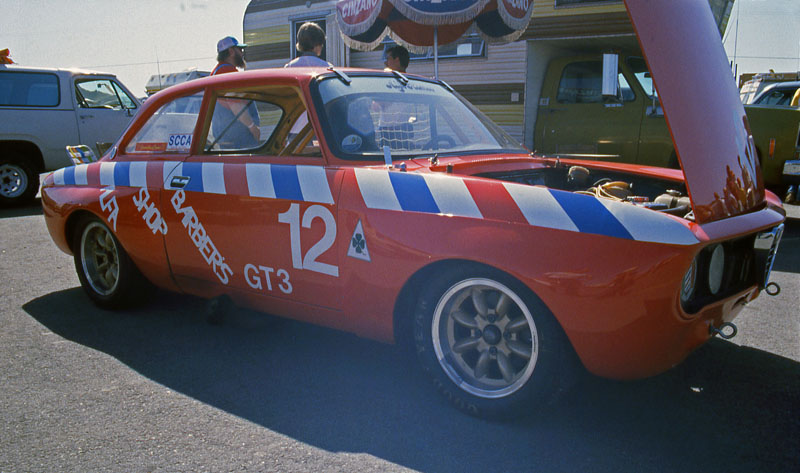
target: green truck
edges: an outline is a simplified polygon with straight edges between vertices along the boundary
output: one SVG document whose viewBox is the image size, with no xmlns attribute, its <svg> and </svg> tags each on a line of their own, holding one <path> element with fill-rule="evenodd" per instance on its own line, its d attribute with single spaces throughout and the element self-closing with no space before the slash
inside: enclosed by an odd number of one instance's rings
<svg viewBox="0 0 800 473">
<path fill-rule="evenodd" d="M 595 159 L 678 168 L 679 164 L 650 73 L 643 58 L 632 54 L 600 54 L 561 56 L 553 58 L 547 67 L 542 85 L 534 133 L 534 147 L 539 152 L 564 156 L 579 155 Z M 762 105 L 746 105 L 745 109 L 762 166 L 765 185 L 781 192 L 800 179 L 800 108 L 774 107 Z M 698 129 L 697 136 L 701 140 L 704 132 Z"/>
</svg>

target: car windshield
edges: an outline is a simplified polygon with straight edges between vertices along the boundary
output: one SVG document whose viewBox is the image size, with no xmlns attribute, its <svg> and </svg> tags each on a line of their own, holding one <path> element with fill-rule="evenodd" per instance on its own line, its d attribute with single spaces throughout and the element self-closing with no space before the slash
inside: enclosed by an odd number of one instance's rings
<svg viewBox="0 0 800 473">
<path fill-rule="evenodd" d="M 346 159 L 383 159 L 387 146 L 394 160 L 439 154 L 508 153 L 526 153 L 523 147 L 459 95 L 450 91 L 438 83 L 410 78 L 406 81 L 394 76 L 352 76 L 349 84 L 335 77 L 325 78 L 318 83 L 315 100 L 327 140 L 336 155 Z"/>
</svg>

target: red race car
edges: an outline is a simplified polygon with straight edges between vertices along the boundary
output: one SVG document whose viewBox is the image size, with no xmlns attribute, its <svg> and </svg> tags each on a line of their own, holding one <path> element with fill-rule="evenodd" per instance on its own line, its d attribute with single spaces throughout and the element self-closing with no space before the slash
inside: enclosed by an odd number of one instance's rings
<svg viewBox="0 0 800 473">
<path fill-rule="evenodd" d="M 112 150 L 97 162 L 60 169 L 45 178 L 42 197 L 48 228 L 57 246 L 73 256 L 83 289 L 98 305 L 111 308 L 138 301 L 150 285 L 209 298 L 225 298 L 237 305 L 344 330 L 382 341 L 410 343 L 439 390 L 459 408 L 479 416 L 505 416 L 528 411 L 566 385 L 574 368 L 621 380 L 644 377 L 668 370 L 716 333 L 733 331 L 732 319 L 769 284 L 769 273 L 786 216 L 777 197 L 764 190 L 756 153 L 713 19 L 705 2 L 629 0 L 628 7 L 653 73 L 684 171 L 540 156 L 529 153 L 445 84 L 425 78 L 383 71 L 294 68 L 225 74 L 174 86 L 150 98 Z"/>
</svg>

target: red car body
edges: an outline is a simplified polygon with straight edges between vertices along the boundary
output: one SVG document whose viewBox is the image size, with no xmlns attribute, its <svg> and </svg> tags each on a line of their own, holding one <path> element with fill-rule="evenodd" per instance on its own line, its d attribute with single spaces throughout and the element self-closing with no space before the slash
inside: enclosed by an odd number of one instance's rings
<svg viewBox="0 0 800 473">
<path fill-rule="evenodd" d="M 338 125 L 328 109 L 338 99 L 325 90 L 347 90 L 368 79 L 390 87 L 435 87 L 432 81 L 375 71 L 307 69 L 263 70 L 210 77 L 175 86 L 151 97 L 111 152 L 96 163 L 62 169 L 45 178 L 42 195 L 47 225 L 55 243 L 69 255 L 78 251 L 82 223 L 92 216 L 109 228 L 142 276 L 159 287 L 209 298 L 225 295 L 238 305 L 343 330 L 390 343 L 416 330 L 411 314 L 432 277 L 467 263 L 497 270 L 535 295 L 552 315 L 586 370 L 601 376 L 624 379 L 654 375 L 675 366 L 764 289 L 785 215 L 777 198 L 764 189 L 747 122 L 708 8 L 702 1 L 629 1 L 628 6 L 654 77 L 684 171 L 533 156 L 521 150 L 393 154 L 393 167 L 386 166 L 380 151 L 355 159 L 350 155 L 363 138 L 335 134 Z M 309 113 L 314 157 L 287 146 L 292 153 L 204 151 L 212 134 L 212 106 L 226 90 L 229 98 L 268 86 L 296 92 Z M 190 133 L 165 134 L 158 144 L 139 140 L 149 122 L 177 98 L 192 96 L 201 104 Z M 567 172 L 584 168 L 594 176 L 632 182 L 653 194 L 623 201 L 576 192 L 565 184 Z M 671 189 L 691 200 L 691 213 L 660 212 L 644 204 Z M 720 289 L 688 294 L 687 285 L 703 286 L 716 247 L 726 254 Z M 698 87 L 692 71 L 702 71 L 708 87 Z M 754 249 L 762 235 L 772 236 L 766 248 Z M 495 397 L 478 388 L 480 398 Z M 460 375 L 447 374 L 457 385 Z"/>
</svg>

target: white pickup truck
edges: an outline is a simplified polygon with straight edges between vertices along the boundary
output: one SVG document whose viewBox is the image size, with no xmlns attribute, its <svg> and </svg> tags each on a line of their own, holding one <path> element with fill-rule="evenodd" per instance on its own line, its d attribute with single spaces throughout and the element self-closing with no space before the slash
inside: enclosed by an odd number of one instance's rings
<svg viewBox="0 0 800 473">
<path fill-rule="evenodd" d="M 88 144 L 99 157 L 121 135 L 140 105 L 137 99 L 114 75 L 90 71 L 25 67 L 13 65 L 0 65 L 0 206 L 19 205 L 34 199 L 39 187 L 39 173 L 57 169 L 72 164 L 65 149 L 67 145 Z"/>
</svg>

